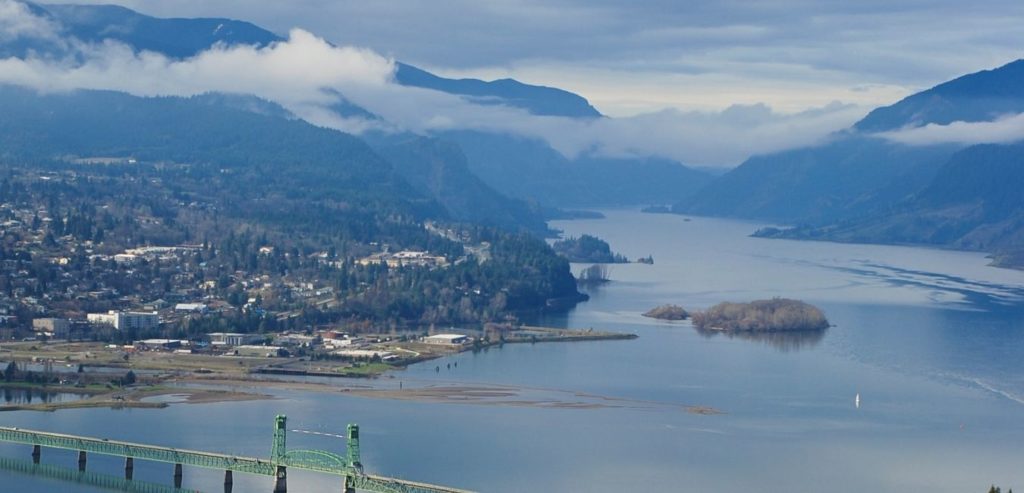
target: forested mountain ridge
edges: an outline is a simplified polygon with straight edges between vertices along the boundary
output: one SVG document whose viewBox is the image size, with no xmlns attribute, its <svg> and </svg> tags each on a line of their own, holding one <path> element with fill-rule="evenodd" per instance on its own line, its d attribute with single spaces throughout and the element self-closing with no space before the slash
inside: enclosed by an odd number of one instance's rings
<svg viewBox="0 0 1024 493">
<path fill-rule="evenodd" d="M 1019 83 L 1024 79 L 1024 60 L 1016 60 L 1000 67 L 965 75 L 912 95 L 892 105 L 875 109 L 852 127 L 857 131 L 864 133 L 880 132 L 932 124 L 944 125 L 957 121 L 972 122 L 989 121 L 997 117 L 1024 112 L 1024 84 Z"/>
<path fill-rule="evenodd" d="M 910 96 L 892 105 L 876 109 L 852 127 L 819 146 L 754 157 L 717 179 L 690 199 L 674 206 L 675 212 L 762 219 L 800 225 L 790 230 L 769 229 L 758 233 L 763 236 L 858 242 L 924 244 L 992 252 L 1001 265 L 1024 266 L 1024 210 L 1018 198 L 1024 181 L 1021 143 L 980 145 L 954 142 L 910 145 L 894 137 L 909 129 L 960 122 L 988 122 L 1024 112 L 1024 59 L 997 68 L 969 74 Z"/>
<path fill-rule="evenodd" d="M 548 207 L 581 207 L 626 206 L 651 203 L 672 203 L 696 191 L 711 181 L 711 174 L 686 167 L 675 161 L 657 158 L 606 158 L 584 155 L 568 159 L 541 140 L 512 135 L 470 130 L 458 130 L 439 133 L 440 138 L 458 143 L 468 157 L 470 169 L 489 185 L 513 197 L 534 201 Z"/>
<path fill-rule="evenodd" d="M 0 105 L 6 117 L 0 123 L 0 140 L 3 144 L 3 157 L 8 160 L 50 160 L 68 156 L 83 158 L 111 156 L 158 162 L 163 161 L 200 164 L 217 169 L 232 169 L 259 174 L 291 193 L 330 193 L 351 199 L 361 197 L 387 201 L 426 217 L 442 214 L 443 209 L 420 195 L 362 140 L 343 133 L 313 126 L 302 121 L 277 118 L 214 104 L 202 96 L 191 98 L 138 98 L 121 93 L 100 91 L 77 91 L 72 93 L 40 95 L 31 90 L 0 85 Z"/>
<path fill-rule="evenodd" d="M 656 202 L 671 203 L 687 196 L 708 181 L 708 176 L 671 160 L 649 157 L 614 159 L 586 155 L 571 159 L 564 157 L 543 140 L 524 138 L 506 133 L 469 131 L 435 132 L 432 136 L 454 141 L 464 147 L 470 170 L 499 192 L 518 198 L 534 201 L 544 207 L 636 205 Z M 187 58 L 215 45 L 230 47 L 240 45 L 265 46 L 285 39 L 277 34 L 249 23 L 227 19 L 164 19 L 147 16 L 123 7 L 112 6 L 27 4 L 34 13 L 51 20 L 65 38 L 57 41 L 41 39 L 29 44 L 20 39 L 0 44 L 0 56 L 42 55 L 59 60 L 71 41 L 94 43 L 110 40 L 125 44 L 136 50 L 151 50 L 176 59 Z M 558 88 L 526 84 L 512 79 L 488 81 L 473 79 L 450 79 L 438 76 L 408 64 L 395 61 L 394 81 L 398 84 L 454 94 L 476 105 L 501 105 L 523 110 L 537 116 L 592 120 L 604 117 L 584 97 Z M 331 109 L 338 114 L 379 120 L 378 116 L 347 102 Z M 498 145 L 494 152 L 481 152 L 477 141 L 471 151 L 460 137 L 469 134 Z M 500 223 L 505 219 L 491 218 Z"/>
<path fill-rule="evenodd" d="M 750 158 L 739 167 L 714 180 L 687 200 L 673 206 L 675 212 L 701 215 L 738 217 L 788 222 L 817 222 L 849 217 L 888 207 L 902 200 L 910 193 L 926 185 L 943 161 L 956 150 L 957 146 L 945 145 L 917 148 L 889 142 L 877 137 L 850 135 L 842 135 L 819 147 L 799 149 Z"/>
<path fill-rule="evenodd" d="M 397 172 L 408 179 L 418 191 L 439 201 L 455 218 L 479 224 L 497 226 L 513 230 L 522 228 L 542 236 L 548 235 L 548 228 L 539 211 L 532 208 L 523 201 L 509 198 L 497 192 L 471 172 L 465 156 L 457 144 L 437 139 L 412 135 L 404 135 L 371 142 L 375 149 L 394 166 Z"/>
<path fill-rule="evenodd" d="M 690 198 L 677 204 L 675 210 L 682 213 L 767 219 L 786 222 L 825 222 L 849 218 L 890 207 L 916 193 L 929 184 L 936 174 L 955 152 L 968 145 L 960 143 L 909 145 L 893 139 L 887 132 L 933 124 L 946 124 L 956 121 L 979 122 L 1024 111 L 1024 59 L 994 69 L 969 74 L 912 95 L 892 105 L 875 109 L 849 129 L 837 133 L 821 145 L 752 157 Z"/>
<path fill-rule="evenodd" d="M 479 104 L 503 104 L 524 109 L 535 115 L 592 118 L 602 117 L 601 113 L 582 96 L 557 88 L 525 84 L 514 79 L 502 79 L 491 81 L 484 81 L 476 79 L 449 79 L 437 76 L 426 71 L 404 63 L 396 63 L 395 80 L 403 85 L 425 88 L 468 97 Z"/>
<path fill-rule="evenodd" d="M 1024 267 L 1024 194 L 1019 193 L 1024 182 L 1024 144 L 1008 145 L 976 145 L 955 153 L 947 163 L 940 168 L 931 182 L 919 192 L 887 210 L 821 225 L 806 225 L 787 230 L 769 230 L 761 232 L 761 236 L 855 242 L 925 244 L 991 252 L 995 255 L 997 266 Z"/>
<path fill-rule="evenodd" d="M 125 44 L 139 51 L 152 51 L 177 59 L 192 57 L 216 45 L 227 46 L 248 45 L 260 47 L 284 40 L 282 36 L 248 22 L 223 18 L 159 18 L 146 15 L 121 6 L 111 5 L 40 4 L 23 2 L 35 14 L 50 20 L 67 40 L 95 43 L 111 40 Z M 511 79 L 488 81 L 473 79 L 449 79 L 435 75 L 406 63 L 396 62 L 395 81 L 399 84 L 430 89 L 471 98 L 478 103 L 501 104 L 524 109 L 534 114 L 576 117 L 601 117 L 600 113 L 581 96 L 561 89 L 527 84 Z M 30 54 L 42 54 L 60 58 L 67 47 L 63 44 L 39 39 L 28 42 L 23 39 L 0 44 L 0 57 L 13 56 L 24 58 Z"/>
</svg>

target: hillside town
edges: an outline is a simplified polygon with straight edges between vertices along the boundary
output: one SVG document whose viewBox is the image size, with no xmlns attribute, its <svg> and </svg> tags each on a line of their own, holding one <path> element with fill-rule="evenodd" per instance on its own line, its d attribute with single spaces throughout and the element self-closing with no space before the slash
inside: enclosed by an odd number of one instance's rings
<svg viewBox="0 0 1024 493">
<path fill-rule="evenodd" d="M 418 250 L 392 250 L 388 244 L 370 244 L 380 251 L 347 258 L 328 250 L 302 251 L 266 241 L 262 244 L 250 243 L 248 237 L 216 246 L 210 242 L 164 246 L 132 246 L 125 249 L 106 232 L 119 229 L 109 214 L 55 213 L 37 203 L 21 204 L 2 202 L 0 212 L 0 340 L 55 339 L 110 341 L 129 341 L 146 336 L 185 339 L 219 328 L 235 328 L 247 333 L 264 333 L 274 329 L 300 329 L 308 331 L 339 324 L 322 323 L 310 314 L 339 308 L 346 290 L 412 269 L 442 269 L 475 258 L 465 255 L 454 257 Z M 430 224 L 429 233 L 469 241 L 468 235 Z M 489 243 L 474 245 L 474 252 L 485 255 Z M 353 325 L 352 330 L 365 331 L 371 327 L 364 323 Z M 2 192 L 10 193 L 11 183 L 4 179 Z M 141 217 L 137 221 L 159 223 L 158 219 Z M 234 246 L 241 254 L 224 251 Z M 47 183 L 45 175 L 32 178 Z"/>
</svg>

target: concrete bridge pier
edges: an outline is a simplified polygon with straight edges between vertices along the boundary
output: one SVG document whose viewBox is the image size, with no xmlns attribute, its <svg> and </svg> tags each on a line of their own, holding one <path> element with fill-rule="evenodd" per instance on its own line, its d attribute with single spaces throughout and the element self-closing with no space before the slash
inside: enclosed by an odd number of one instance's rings
<svg viewBox="0 0 1024 493">
<path fill-rule="evenodd" d="M 175 464 L 174 471 L 174 486 L 176 489 L 180 489 L 182 484 L 182 465 L 179 463 Z"/>
<path fill-rule="evenodd" d="M 133 480 L 133 474 L 134 466 L 132 457 L 125 457 L 125 480 Z"/>
<path fill-rule="evenodd" d="M 230 470 L 226 470 L 224 477 L 224 493 L 232 493 L 233 485 L 233 472 Z"/>
<path fill-rule="evenodd" d="M 37 444 L 33 445 L 32 456 L 32 460 L 34 464 L 38 464 L 40 463 L 41 451 L 41 446 Z"/>
<path fill-rule="evenodd" d="M 78 460 L 78 468 L 80 472 L 84 472 L 86 469 L 87 458 L 87 454 L 85 450 L 79 451 Z"/>
<path fill-rule="evenodd" d="M 275 479 L 273 493 L 287 493 L 287 471 L 285 466 L 276 466 Z"/>
</svg>

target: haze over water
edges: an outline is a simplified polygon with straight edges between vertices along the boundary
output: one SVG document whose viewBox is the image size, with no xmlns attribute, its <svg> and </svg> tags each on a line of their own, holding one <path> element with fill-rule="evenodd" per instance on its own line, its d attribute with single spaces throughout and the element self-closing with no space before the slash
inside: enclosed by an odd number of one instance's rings
<svg viewBox="0 0 1024 493">
<path fill-rule="evenodd" d="M 293 428 L 341 433 L 348 421 L 362 424 L 364 464 L 372 471 L 483 491 L 718 491 L 957 492 L 984 491 L 991 484 L 1024 489 L 1021 446 L 1024 441 L 1024 381 L 1019 360 L 1024 351 L 1024 272 L 991 268 L 982 254 L 913 248 L 767 240 L 747 237 L 759 224 L 609 210 L 606 219 L 554 222 L 569 235 L 596 234 L 629 259 L 652 254 L 656 263 L 611 266 L 612 283 L 590 290 L 591 300 L 564 314 L 545 316 L 541 324 L 637 333 L 637 340 L 562 344 L 512 345 L 420 364 L 374 384 L 392 387 L 400 380 L 407 386 L 487 384 L 505 386 L 519 395 L 514 405 L 395 401 L 293 391 L 274 391 L 277 400 L 194 405 L 177 404 L 162 410 L 67 409 L 53 413 L 4 413 L 4 425 L 267 457 L 274 414 L 287 414 Z M 687 323 L 666 323 L 640 317 L 641 312 L 667 302 L 698 310 L 721 301 L 744 301 L 777 296 L 797 298 L 820 306 L 835 326 L 822 335 L 761 340 L 700 335 Z M 341 484 L 333 478 L 292 473 L 290 484 L 294 491 L 338 490 Z M 12 491 L 41 491 L 56 484 L 62 491 L 95 491 L 6 473 Z M 184 487 L 220 491 L 220 472 L 186 469 Z M 288 447 L 342 449 L 338 439 L 292 433 Z M 136 478 L 170 483 L 170 465 L 136 463 Z M 270 479 L 237 474 L 235 491 L 270 491 Z M 90 457 L 90 469 L 120 474 L 116 461 Z M 45 450 L 43 462 L 74 465 L 70 453 Z M 29 458 L 26 447 L 2 446 L 2 456 Z M 686 406 L 707 406 L 724 414 L 703 415 L 687 412 Z M 581 400 L 598 406 L 565 407 Z"/>
</svg>

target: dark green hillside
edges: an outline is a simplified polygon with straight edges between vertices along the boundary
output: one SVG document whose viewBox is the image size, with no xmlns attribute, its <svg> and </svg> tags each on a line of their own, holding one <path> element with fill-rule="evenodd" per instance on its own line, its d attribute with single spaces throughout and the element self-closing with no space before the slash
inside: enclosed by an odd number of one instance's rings
<svg viewBox="0 0 1024 493">
<path fill-rule="evenodd" d="M 658 158 L 603 158 L 583 156 L 570 160 L 541 140 L 502 134 L 473 131 L 453 131 L 442 134 L 442 138 L 458 143 L 467 156 L 470 169 L 493 188 L 513 197 L 535 201 L 547 207 L 588 207 L 634 205 L 662 202 L 673 203 L 693 193 L 712 179 L 709 174 L 688 168 L 677 162 Z"/>
<path fill-rule="evenodd" d="M 890 143 L 878 138 L 860 137 L 844 135 L 821 147 L 800 149 L 751 158 L 740 166 L 714 181 L 691 198 L 674 206 L 674 212 L 713 216 L 730 216 L 796 222 L 828 221 L 886 207 L 925 186 L 941 164 L 955 149 L 948 146 L 918 148 Z"/>
<path fill-rule="evenodd" d="M 6 117 L 0 121 L 0 142 L 4 158 L 44 160 L 61 158 L 122 157 L 144 161 L 190 163 L 225 174 L 240 172 L 262 175 L 268 189 L 286 190 L 291 194 L 311 194 L 348 200 L 389 202 L 392 208 L 423 217 L 441 214 L 441 207 L 422 198 L 361 140 L 346 134 L 313 126 L 302 121 L 276 118 L 222 106 L 211 105 L 202 98 L 138 98 L 119 93 L 87 91 L 40 96 L 29 90 L 0 87 L 0 110 Z"/>
<path fill-rule="evenodd" d="M 981 145 L 971 147 L 957 153 L 937 171 L 932 181 L 917 194 L 885 211 L 818 226 L 806 226 L 784 231 L 765 231 L 764 236 L 823 239 L 837 241 L 887 243 L 920 243 L 994 252 L 1000 265 L 1024 266 L 1024 195 L 1020 191 L 1024 183 L 1024 144 L 1011 145 Z"/>
<path fill-rule="evenodd" d="M 999 68 L 966 75 L 910 96 L 892 105 L 876 109 L 848 130 L 835 135 L 828 144 L 754 157 L 715 181 L 691 199 L 680 202 L 674 210 L 685 213 L 765 219 L 818 226 L 861 219 L 864 224 L 877 215 L 888 214 L 929 185 L 955 152 L 966 146 L 958 144 L 909 146 L 883 140 L 877 133 L 930 124 L 947 124 L 954 121 L 990 121 L 1000 116 L 1024 112 L 1024 61 L 1015 61 Z M 943 238 L 959 237 L 953 230 L 914 237 L 932 227 L 893 230 L 903 242 L 947 244 Z M 955 191 L 969 190 L 975 179 L 985 181 L 990 169 L 966 167 L 957 172 L 967 188 Z M 987 214 L 1001 206 L 990 199 Z M 968 214 L 950 209 L 945 214 Z M 886 229 L 880 222 L 872 227 Z M 964 221 L 974 221 L 965 215 Z"/>
<path fill-rule="evenodd" d="M 507 197 L 499 193 L 482 181 L 469 170 L 465 156 L 457 145 L 436 139 L 409 135 L 376 145 L 377 151 L 395 167 L 396 171 L 409 181 L 419 192 L 436 200 L 457 220 L 502 227 L 511 230 L 523 229 L 545 236 L 549 231 L 545 221 L 538 211 L 532 210 L 525 202 Z"/>
<path fill-rule="evenodd" d="M 624 256 L 613 253 L 607 242 L 594 236 L 584 234 L 579 237 L 572 237 L 557 241 L 552 246 L 557 253 L 572 262 L 581 263 L 627 263 L 628 261 Z"/>
</svg>

